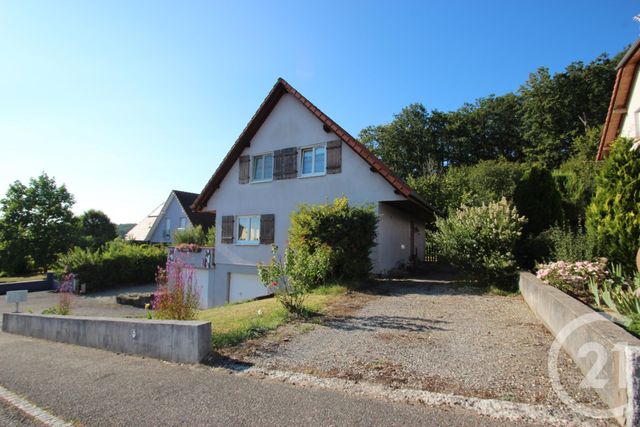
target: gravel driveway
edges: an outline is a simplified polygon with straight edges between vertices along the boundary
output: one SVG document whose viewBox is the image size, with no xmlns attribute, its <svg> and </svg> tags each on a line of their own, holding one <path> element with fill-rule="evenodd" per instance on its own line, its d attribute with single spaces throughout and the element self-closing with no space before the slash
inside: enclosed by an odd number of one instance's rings
<svg viewBox="0 0 640 427">
<path fill-rule="evenodd" d="M 266 369 L 277 369 L 380 383 L 403 388 L 411 388 L 460 395 L 536 404 L 562 405 L 552 389 L 547 372 L 547 356 L 553 337 L 537 319 L 520 296 L 500 296 L 489 294 L 481 289 L 455 282 L 450 275 L 399 281 L 380 281 L 372 293 L 354 292 L 340 303 L 353 308 L 350 313 L 342 307 L 334 317 L 319 325 L 307 324 L 289 326 L 270 336 L 247 344 L 230 352 L 226 355 Z M 571 359 L 564 352 L 560 358 L 561 377 L 571 396 L 581 402 L 603 408 L 603 404 L 592 390 L 578 387 L 583 377 Z"/>
</svg>

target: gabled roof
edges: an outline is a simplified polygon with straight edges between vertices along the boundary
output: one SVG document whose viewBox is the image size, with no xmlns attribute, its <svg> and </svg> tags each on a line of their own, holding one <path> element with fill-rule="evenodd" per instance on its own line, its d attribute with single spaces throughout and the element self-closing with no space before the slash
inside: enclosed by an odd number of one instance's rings
<svg viewBox="0 0 640 427">
<path fill-rule="evenodd" d="M 194 227 L 200 225 L 205 230 L 206 230 L 215 225 L 215 215 L 211 213 L 194 211 L 191 207 L 199 195 L 198 193 L 194 193 L 176 190 L 172 190 L 191 223 Z"/>
<path fill-rule="evenodd" d="M 611 145 L 618 135 L 626 114 L 630 97 L 640 60 L 640 38 L 631 47 L 624 56 L 617 67 L 617 73 L 610 104 L 607 115 L 600 144 L 597 155 L 597 160 L 602 160 L 610 151 Z"/>
<path fill-rule="evenodd" d="M 126 233 L 124 239 L 127 240 L 141 242 L 145 242 L 149 241 L 151 236 L 151 232 L 164 205 L 164 203 L 157 207 L 148 215 L 137 224 L 130 230 Z"/>
<path fill-rule="evenodd" d="M 380 174 L 388 183 L 394 187 L 395 191 L 415 203 L 421 208 L 434 213 L 433 208 L 402 180 L 395 175 L 383 162 L 374 155 L 363 145 L 314 105 L 282 78 L 279 78 L 265 99 L 229 151 L 192 206 L 194 210 L 201 211 L 245 148 L 249 146 L 250 142 L 284 94 L 292 95 L 323 123 L 326 130 L 334 133 L 348 146 L 369 164 L 372 170 Z"/>
</svg>

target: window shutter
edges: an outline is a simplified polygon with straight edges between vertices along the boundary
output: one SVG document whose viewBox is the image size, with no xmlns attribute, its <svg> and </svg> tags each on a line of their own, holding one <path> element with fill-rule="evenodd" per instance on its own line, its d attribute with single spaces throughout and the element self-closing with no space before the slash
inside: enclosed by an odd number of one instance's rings
<svg viewBox="0 0 640 427">
<path fill-rule="evenodd" d="M 247 156 L 241 156 L 239 160 L 239 184 L 245 184 L 250 181 L 250 156 L 246 155 Z"/>
<path fill-rule="evenodd" d="M 260 244 L 274 244 L 275 219 L 275 214 L 263 214 L 260 218 Z"/>
<path fill-rule="evenodd" d="M 341 151 L 342 141 L 338 140 L 328 142 L 326 149 L 327 155 L 326 174 L 335 174 L 341 172 Z"/>
<path fill-rule="evenodd" d="M 234 216 L 222 216 L 222 226 L 221 243 L 233 243 L 234 241 L 233 233 L 234 229 Z"/>
<path fill-rule="evenodd" d="M 297 146 L 280 150 L 274 151 L 274 171 L 273 178 L 274 180 L 296 178 L 297 176 L 297 166 L 298 162 L 297 155 Z"/>
</svg>

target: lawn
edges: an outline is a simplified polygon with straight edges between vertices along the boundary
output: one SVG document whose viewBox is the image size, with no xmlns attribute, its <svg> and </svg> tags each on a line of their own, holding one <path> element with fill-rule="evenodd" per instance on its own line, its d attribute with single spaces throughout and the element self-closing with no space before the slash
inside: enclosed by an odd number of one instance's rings
<svg viewBox="0 0 640 427">
<path fill-rule="evenodd" d="M 213 348 L 221 348 L 236 345 L 245 340 L 260 336 L 271 330 L 275 329 L 291 320 L 276 298 L 268 298 L 259 300 L 226 305 L 201 311 L 198 316 L 200 320 L 211 321 L 213 332 Z M 339 285 L 329 285 L 317 289 L 308 295 L 304 304 L 313 312 L 320 312 L 340 296 L 346 292 L 346 287 Z"/>
<path fill-rule="evenodd" d="M 22 276 L 12 276 L 0 277 L 0 283 L 8 283 L 24 281 L 33 281 L 44 280 L 47 276 L 43 274 L 34 274 L 36 275 Z"/>
</svg>

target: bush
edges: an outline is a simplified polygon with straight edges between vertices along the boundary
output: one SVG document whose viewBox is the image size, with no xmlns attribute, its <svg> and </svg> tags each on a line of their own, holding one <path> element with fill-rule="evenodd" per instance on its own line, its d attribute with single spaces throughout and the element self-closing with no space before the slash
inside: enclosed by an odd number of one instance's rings
<svg viewBox="0 0 640 427">
<path fill-rule="evenodd" d="M 608 278 L 607 261 L 605 257 L 595 262 L 587 261 L 568 262 L 564 261 L 559 261 L 548 264 L 540 265 L 536 274 L 539 279 L 552 286 L 556 287 L 564 292 L 577 298 L 586 299 L 590 298 L 590 292 L 588 286 L 590 279 L 601 282 Z"/>
<path fill-rule="evenodd" d="M 564 226 L 554 226 L 544 233 L 551 243 L 551 248 L 550 257 L 556 261 L 562 260 L 571 262 L 575 262 L 581 260 L 592 260 L 596 257 L 594 236 L 588 233 L 580 225 L 575 231 L 565 224 Z"/>
<path fill-rule="evenodd" d="M 157 319 L 174 320 L 193 320 L 197 319 L 199 303 L 199 291 L 195 282 L 194 269 L 190 266 L 183 264 L 177 260 L 173 262 L 167 262 L 165 269 L 159 267 L 156 276 L 156 281 L 158 288 L 154 294 L 152 306 Z"/>
<path fill-rule="evenodd" d="M 173 241 L 174 245 L 185 244 L 196 244 L 202 246 L 207 245 L 207 235 L 201 226 L 197 224 L 197 226 L 189 228 L 181 229 L 177 229 L 174 233 L 173 237 Z"/>
<path fill-rule="evenodd" d="M 440 248 L 443 255 L 454 265 L 466 272 L 475 274 L 500 286 L 506 285 L 514 276 L 517 270 L 514 255 L 514 249 L 525 220 L 506 200 L 501 201 L 475 207 L 464 206 L 446 218 L 437 218 L 436 223 L 437 230 L 433 235 L 436 243 Z"/>
<path fill-rule="evenodd" d="M 328 245 L 317 246 L 312 254 L 307 246 L 302 246 L 297 249 L 287 248 L 283 257 L 278 256 L 278 248 L 274 245 L 272 249 L 273 255 L 271 262 L 267 265 L 258 264 L 258 271 L 260 279 L 267 288 L 273 290 L 279 301 L 289 313 L 300 315 L 305 313 L 303 302 L 307 293 L 313 288 L 323 284 L 330 271 L 332 250 Z"/>
<path fill-rule="evenodd" d="M 79 281 L 86 284 L 88 292 L 132 284 L 150 283 L 154 281 L 157 267 L 166 263 L 166 249 L 160 246 L 140 245 L 117 240 L 107 243 L 103 249 L 93 251 L 89 249 L 74 248 L 67 253 L 59 257 L 56 267 L 56 272 L 60 278 L 65 273 L 72 272 L 76 275 Z"/>
<path fill-rule="evenodd" d="M 291 227 L 289 231 L 289 246 L 296 251 L 307 252 L 312 255 L 318 248 L 327 245 L 332 249 L 331 260 L 330 277 L 345 279 L 359 279 L 367 276 L 372 267 L 370 255 L 375 243 L 377 219 L 372 206 L 355 207 L 349 206 L 347 197 L 337 198 L 332 204 L 327 204 L 311 206 L 302 204 L 291 216 Z"/>
<path fill-rule="evenodd" d="M 594 236 L 599 253 L 607 255 L 613 263 L 621 264 L 625 270 L 631 271 L 634 267 L 634 259 L 640 243 L 640 152 L 632 149 L 633 141 L 625 138 L 620 138 L 613 145 L 610 155 L 604 162 L 596 180 L 597 184 L 596 193 L 587 211 L 587 232 Z"/>
<path fill-rule="evenodd" d="M 524 174 L 517 186 L 514 193 L 514 203 L 519 213 L 527 218 L 527 222 L 522 229 L 525 236 L 534 236 L 539 234 L 562 221 L 562 199 L 555 182 L 550 171 L 537 165 L 532 165 Z"/>
<path fill-rule="evenodd" d="M 520 268 L 528 270 L 532 270 L 537 264 L 548 261 L 552 257 L 553 249 L 553 243 L 546 232 L 533 236 L 521 236 L 516 244 L 515 253 L 515 257 Z"/>
<path fill-rule="evenodd" d="M 586 210 L 595 192 L 595 180 L 600 163 L 595 161 L 595 155 L 590 159 L 574 158 L 570 159 L 561 165 L 560 168 L 553 172 L 553 176 L 562 199 L 563 211 L 563 216 L 565 221 L 571 228 L 576 229 L 582 226 Z"/>
</svg>

